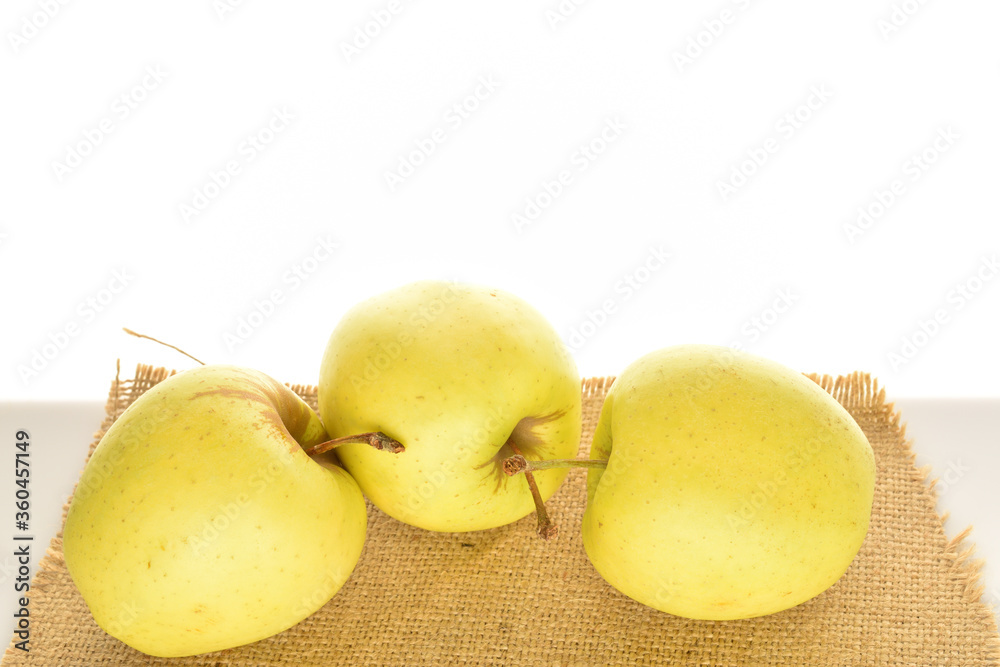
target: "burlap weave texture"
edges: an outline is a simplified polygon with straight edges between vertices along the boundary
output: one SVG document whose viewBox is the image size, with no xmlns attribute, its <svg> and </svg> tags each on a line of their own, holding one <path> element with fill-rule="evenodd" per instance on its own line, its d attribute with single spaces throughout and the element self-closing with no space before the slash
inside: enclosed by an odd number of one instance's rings
<svg viewBox="0 0 1000 667">
<path fill-rule="evenodd" d="M 132 650 L 98 629 L 66 570 L 59 535 L 53 541 L 31 587 L 31 654 L 9 648 L 2 665 L 86 666 L 109 665 L 675 665 L 752 666 L 858 665 L 973 666 L 1000 664 L 1000 640 L 992 611 L 980 601 L 979 567 L 964 541 L 968 531 L 949 541 L 935 507 L 935 496 L 924 471 L 917 470 L 901 419 L 870 376 L 857 374 L 845 377 L 811 376 L 849 410 L 869 438 L 876 455 L 878 475 L 871 527 L 861 551 L 845 576 L 827 592 L 796 608 L 763 618 L 726 622 L 693 621 L 664 614 L 638 604 L 608 586 L 589 563 L 578 532 L 585 503 L 585 472 L 573 471 L 547 506 L 561 529 L 559 539 L 546 544 L 535 537 L 533 516 L 499 529 L 463 534 L 439 534 L 404 525 L 368 504 L 369 531 L 361 558 L 349 582 L 323 609 L 284 633 L 251 645 L 207 655 L 181 659 L 155 659 Z M 134 379 L 112 383 L 106 418 L 90 449 L 119 414 L 151 386 L 169 376 L 169 371 L 140 365 Z M 584 423 L 581 451 L 585 455 L 610 378 L 591 378 L 583 381 Z M 298 385 L 291 387 L 315 408 L 315 388 Z"/>
</svg>

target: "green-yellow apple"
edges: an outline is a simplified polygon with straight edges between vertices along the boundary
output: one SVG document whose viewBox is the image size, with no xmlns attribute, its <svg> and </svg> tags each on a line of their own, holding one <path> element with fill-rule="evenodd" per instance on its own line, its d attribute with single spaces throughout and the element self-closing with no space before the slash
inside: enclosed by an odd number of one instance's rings
<svg viewBox="0 0 1000 667">
<path fill-rule="evenodd" d="M 774 361 L 722 347 L 686 344 L 654 352 L 635 361 L 614 381 L 601 411 L 591 451 L 591 459 L 608 459 L 607 468 L 588 472 L 588 501 L 582 525 L 582 539 L 591 562 L 611 585 L 640 602 L 666 612 L 696 619 L 737 619 L 769 614 L 795 606 L 825 591 L 843 575 L 861 547 L 869 525 L 875 481 L 875 457 L 863 431 L 841 405 L 812 380 Z"/>
<path fill-rule="evenodd" d="M 593 566 L 613 586 L 635 600 L 665 612 L 694 619 L 723 620 L 754 617 L 782 611 L 813 598 L 834 584 L 845 572 L 860 549 L 868 529 L 874 493 L 875 460 L 867 438 L 847 411 L 814 381 L 775 362 L 720 346 L 682 345 L 653 352 L 634 362 L 618 376 L 607 394 L 594 434 L 590 461 L 530 461 L 514 456 L 503 464 L 508 475 L 580 465 L 588 467 L 587 504 L 582 523 L 582 541 Z"/>
<path fill-rule="evenodd" d="M 66 566 L 99 626 L 130 646 L 151 655 L 170 657 L 210 652 L 253 642 L 287 629 L 324 605 L 345 583 L 359 558 L 366 530 L 366 507 L 360 490 L 348 473 L 323 456 L 312 458 L 303 450 L 328 440 L 318 416 L 288 388 L 262 373 L 231 366 L 213 365 L 182 372 L 155 386 L 133 403 L 108 430 L 85 467 L 68 512 L 63 539 Z"/>
<path fill-rule="evenodd" d="M 581 385 L 574 361 L 557 333 L 538 311 L 516 296 L 497 289 L 438 281 L 423 281 L 400 287 L 362 302 L 346 313 L 331 335 L 322 362 L 318 386 L 320 415 L 332 437 L 377 430 L 401 442 L 406 451 L 390 457 L 362 445 L 340 446 L 338 456 L 373 503 L 389 515 L 409 524 L 436 531 L 469 531 L 506 525 L 531 513 L 534 506 L 531 489 L 524 479 L 507 478 L 500 467 L 504 458 L 519 452 L 532 459 L 573 456 L 578 450 L 581 426 Z M 549 498 L 563 481 L 565 469 L 538 473 L 536 497 Z"/>
</svg>

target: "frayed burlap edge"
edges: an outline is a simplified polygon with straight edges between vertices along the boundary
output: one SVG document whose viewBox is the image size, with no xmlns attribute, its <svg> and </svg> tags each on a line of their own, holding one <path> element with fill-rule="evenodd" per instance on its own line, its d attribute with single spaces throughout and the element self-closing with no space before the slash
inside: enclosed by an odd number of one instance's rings
<svg viewBox="0 0 1000 667">
<path fill-rule="evenodd" d="M 936 487 L 938 478 L 930 478 L 931 466 L 916 467 L 916 453 L 912 450 L 912 440 L 906 437 L 906 424 L 901 421 L 901 415 L 892 402 L 887 402 L 885 389 L 868 373 L 857 371 L 844 376 L 810 373 L 803 374 L 818 384 L 847 409 L 858 408 L 872 409 L 882 414 L 889 426 L 897 431 L 905 449 L 905 458 L 915 470 L 916 480 L 922 482 L 930 502 L 936 506 L 938 499 Z M 940 521 L 943 540 L 943 557 L 951 561 L 954 577 L 962 586 L 964 602 L 977 607 L 995 619 L 995 608 L 983 600 L 985 586 L 982 580 L 982 571 L 986 559 L 973 559 L 975 545 L 970 538 L 974 526 L 968 526 L 952 538 L 948 539 L 943 527 L 949 513 L 936 513 Z M 614 382 L 614 376 L 584 378 L 582 385 L 584 397 L 607 391 Z M 992 660 L 1000 662 L 1000 633 L 994 636 L 989 646 Z"/>
<path fill-rule="evenodd" d="M 927 499 L 935 507 L 938 500 L 937 478 L 930 478 L 931 466 L 917 468 L 911 439 L 906 438 L 906 424 L 901 422 L 901 415 L 892 402 L 887 402 L 885 391 L 870 374 L 857 371 L 845 376 L 835 376 L 811 373 L 804 374 L 828 392 L 847 409 L 856 408 L 871 409 L 882 415 L 890 427 L 896 430 L 904 448 L 904 456 L 914 470 L 914 480 L 922 483 Z M 943 528 L 948 514 L 935 512 L 940 523 L 943 558 L 950 561 L 955 581 L 961 585 L 964 601 L 992 620 L 993 635 L 987 645 L 987 659 L 1000 664 L 1000 641 L 993 607 L 982 600 L 985 587 L 982 580 L 983 559 L 974 559 L 975 546 L 970 537 L 973 529 L 971 525 L 949 539 Z M 89 448 L 87 461 L 95 449 L 101 436 L 139 396 L 151 387 L 177 373 L 173 370 L 139 363 L 131 380 L 120 381 L 120 362 L 115 379 L 110 387 L 106 415 Z M 62 528 L 51 542 L 39 564 L 31 586 L 31 590 L 45 590 L 47 572 L 65 566 L 62 554 Z M 607 392 L 615 380 L 614 376 L 584 378 L 581 383 L 584 397 Z M 285 383 L 290 389 L 316 409 L 316 389 L 314 385 Z M 20 653 L 14 647 L 12 638 L 0 664 L 6 663 L 8 658 Z M 62 507 L 62 525 L 66 519 L 72 494 Z"/>
<path fill-rule="evenodd" d="M 923 483 L 929 502 L 936 507 L 939 498 L 936 486 L 938 478 L 931 478 L 932 466 L 917 467 L 911 439 L 906 437 L 906 426 L 893 402 L 886 402 L 885 387 L 879 387 L 878 381 L 867 373 L 855 372 L 845 376 L 833 377 L 829 375 L 805 374 L 847 408 L 869 408 L 883 413 L 890 427 L 896 429 L 905 449 L 904 455 L 915 471 L 915 479 Z M 985 586 L 982 580 L 982 570 L 985 564 L 985 559 L 972 559 L 976 545 L 969 539 L 974 527 L 970 525 L 951 538 L 947 538 L 943 525 L 949 514 L 936 512 L 941 525 L 941 533 L 944 540 L 943 557 L 951 561 L 954 579 L 962 585 L 963 596 L 966 603 L 978 608 L 994 619 L 994 636 L 988 646 L 991 660 L 1000 661 L 1000 636 L 996 633 L 995 608 L 983 600 Z"/>
</svg>

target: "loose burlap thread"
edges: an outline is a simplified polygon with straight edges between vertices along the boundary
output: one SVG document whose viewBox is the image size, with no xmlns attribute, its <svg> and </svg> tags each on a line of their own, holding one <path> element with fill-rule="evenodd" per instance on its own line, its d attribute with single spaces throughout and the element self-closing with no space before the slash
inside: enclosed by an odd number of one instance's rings
<svg viewBox="0 0 1000 667">
<path fill-rule="evenodd" d="M 760 618 L 725 622 L 696 621 L 667 615 L 630 600 L 607 585 L 587 560 L 579 532 L 585 501 L 585 472 L 573 471 L 547 506 L 562 531 L 553 543 L 537 539 L 533 516 L 502 528 L 463 534 L 432 533 L 397 522 L 369 504 L 367 542 L 353 575 L 337 595 L 319 611 L 287 631 L 258 643 L 206 655 L 176 659 L 154 658 L 135 651 L 103 632 L 95 623 L 65 568 L 60 532 L 53 540 L 31 584 L 31 652 L 8 648 L 2 665 L 86 666 L 121 665 L 564 665 L 852 666 L 857 665 L 972 666 L 1000 664 L 1000 639 L 992 610 L 981 601 L 980 562 L 973 559 L 968 530 L 949 540 L 935 508 L 936 495 L 926 470 L 918 470 L 899 415 L 869 374 L 855 373 L 847 377 L 809 376 L 839 401 L 859 423 L 874 449 L 878 472 L 871 526 L 861 551 L 841 580 L 817 598 L 785 612 Z M 123 410 L 151 387 L 173 372 L 140 364 L 133 380 L 113 381 L 105 419 L 89 451 Z M 585 455 L 611 378 L 591 378 L 583 381 L 583 434 L 580 453 Z M 315 408 L 315 387 L 295 385 L 291 388 Z"/>
</svg>

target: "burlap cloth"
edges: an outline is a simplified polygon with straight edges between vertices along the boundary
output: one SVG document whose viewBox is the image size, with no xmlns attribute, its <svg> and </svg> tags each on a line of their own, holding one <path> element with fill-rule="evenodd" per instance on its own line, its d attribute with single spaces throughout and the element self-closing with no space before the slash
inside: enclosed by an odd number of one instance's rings
<svg viewBox="0 0 1000 667">
<path fill-rule="evenodd" d="M 992 610 L 981 602 L 980 564 L 970 558 L 973 549 L 964 543 L 968 530 L 951 540 L 946 537 L 926 470 L 917 470 L 899 415 L 869 375 L 855 374 L 847 377 L 811 376 L 849 410 L 865 432 L 875 452 L 878 474 L 871 527 L 862 549 L 845 576 L 827 592 L 796 608 L 768 617 L 728 622 L 692 621 L 658 612 L 626 598 L 604 582 L 588 561 L 578 532 L 585 503 L 585 472 L 574 470 L 547 506 L 562 530 L 556 542 L 538 540 L 533 516 L 503 528 L 466 534 L 437 534 L 401 524 L 369 505 L 369 531 L 362 557 L 347 584 L 323 609 L 284 633 L 245 647 L 185 659 L 157 659 L 134 651 L 98 629 L 66 570 L 61 551 L 61 534 L 54 539 L 31 584 L 31 653 L 8 648 L 3 665 L 28 664 L 61 667 L 103 665 L 520 665 L 839 665 L 1000 665 L 1000 640 Z M 93 445 L 130 402 L 171 373 L 141 365 L 134 379 L 113 383 L 105 419 Z M 587 450 L 610 377 L 584 380 L 582 453 Z M 295 385 L 293 389 L 315 407 L 315 388 Z"/>
</svg>

